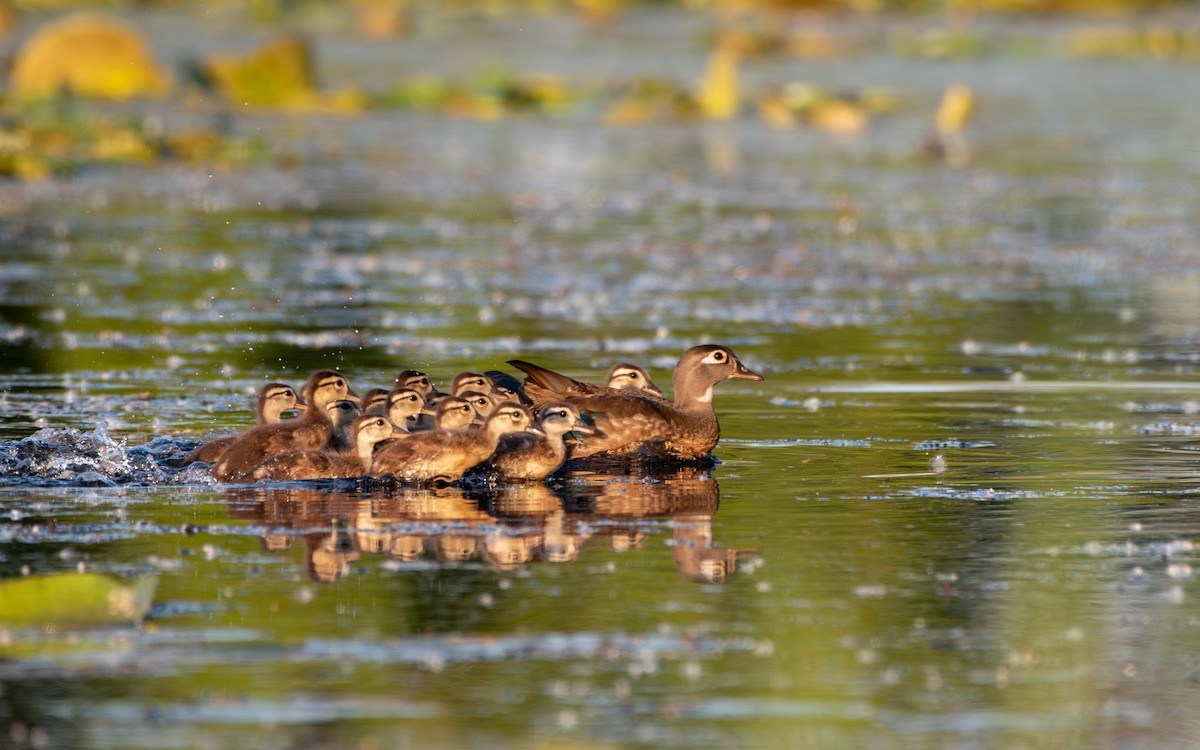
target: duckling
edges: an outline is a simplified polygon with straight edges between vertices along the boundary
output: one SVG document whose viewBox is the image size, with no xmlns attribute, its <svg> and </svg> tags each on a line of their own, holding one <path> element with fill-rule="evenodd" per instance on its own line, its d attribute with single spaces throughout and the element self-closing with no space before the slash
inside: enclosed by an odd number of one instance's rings
<svg viewBox="0 0 1200 750">
<path fill-rule="evenodd" d="M 473 435 L 463 431 L 450 431 L 440 430 L 414 434 L 390 444 L 376 455 L 371 468 L 371 476 L 393 476 L 409 480 L 440 480 L 450 482 L 458 479 L 468 470 L 485 461 L 493 454 L 502 435 L 525 430 L 541 432 L 533 423 L 533 417 L 529 409 L 515 402 L 507 401 L 499 405 L 488 418 L 482 430 Z"/>
<path fill-rule="evenodd" d="M 607 389 L 589 395 L 579 395 L 571 385 L 577 382 L 560 374 L 515 359 L 509 363 L 526 373 L 525 391 L 537 404 L 562 399 L 594 417 L 599 431 L 585 442 L 573 445 L 568 453 L 571 459 L 603 454 L 607 456 L 694 461 L 706 458 L 719 441 L 720 429 L 712 401 L 714 385 L 730 377 L 761 381 L 764 377 L 745 367 L 730 348 L 717 345 L 702 345 L 686 350 L 673 372 L 674 400 L 670 401 L 636 391 Z"/>
<path fill-rule="evenodd" d="M 256 426 L 279 423 L 282 413 L 293 409 L 304 410 L 307 406 L 299 400 L 293 388 L 285 384 L 269 383 L 260 390 L 256 405 Z M 185 457 L 182 466 L 197 462 L 214 463 L 240 434 L 216 439 L 197 447 Z"/>
<path fill-rule="evenodd" d="M 467 429 L 475 418 L 476 414 L 473 406 L 464 399 L 452 396 L 443 396 L 435 402 L 433 415 L 429 416 L 428 412 L 429 404 L 426 404 L 426 410 L 422 412 L 416 424 L 409 427 L 409 432 L 446 431 L 455 431 Z"/>
<path fill-rule="evenodd" d="M 255 479 L 266 479 L 278 481 L 329 478 L 352 478 L 366 475 L 371 465 L 375 444 L 392 436 L 393 425 L 385 416 L 377 414 L 367 414 L 354 418 L 350 430 L 352 450 L 344 451 L 323 450 L 318 451 L 289 452 L 273 456 L 254 469 L 252 474 Z"/>
<path fill-rule="evenodd" d="M 561 466 L 566 459 L 568 451 L 563 438 L 567 433 L 594 434 L 594 429 L 584 421 L 576 407 L 562 401 L 543 404 L 538 411 L 538 423 L 544 435 L 540 435 L 530 432 L 514 432 L 503 436 L 489 462 L 492 469 L 500 476 L 509 480 L 542 480 Z"/>
<path fill-rule="evenodd" d="M 665 394 L 654 384 L 646 370 L 638 365 L 626 363 L 619 363 L 612 366 L 607 377 L 606 386 L 613 389 L 626 389 L 645 392 L 660 398 L 665 398 Z"/>
<path fill-rule="evenodd" d="M 372 388 L 363 393 L 360 408 L 361 414 L 381 414 L 386 415 L 388 390 L 381 388 Z"/>
<path fill-rule="evenodd" d="M 421 394 L 410 388 L 396 388 L 387 394 L 386 401 L 386 415 L 393 423 L 395 431 L 399 434 L 407 433 L 415 423 L 425 404 L 425 399 Z"/>
<path fill-rule="evenodd" d="M 500 402 L 490 394 L 472 390 L 465 390 L 460 393 L 458 397 L 465 400 L 471 405 L 480 421 L 485 420 Z"/>
<path fill-rule="evenodd" d="M 461 396 L 467 391 L 472 391 L 486 393 L 491 393 L 494 389 L 492 381 L 482 374 L 473 372 L 461 372 L 454 377 L 451 384 L 451 395 L 457 396 Z"/>
<path fill-rule="evenodd" d="M 330 418 L 329 405 L 350 395 L 349 383 L 344 376 L 333 370 L 319 370 L 311 376 L 302 390 L 303 400 L 309 407 L 300 418 L 252 428 L 232 442 L 213 466 L 213 476 L 222 482 L 249 481 L 251 470 L 271 456 L 280 453 L 292 451 L 320 450 L 326 448 L 334 431 L 334 425 Z"/>
<path fill-rule="evenodd" d="M 411 388 L 419 393 L 428 401 L 442 395 L 434 386 L 426 374 L 415 370 L 403 370 L 397 376 L 394 386 L 396 388 Z"/>
<path fill-rule="evenodd" d="M 329 440 L 328 449 L 340 451 L 349 449 L 352 445 L 348 429 L 360 412 L 357 403 L 343 398 L 328 405 L 329 419 L 334 427 Z"/>
</svg>

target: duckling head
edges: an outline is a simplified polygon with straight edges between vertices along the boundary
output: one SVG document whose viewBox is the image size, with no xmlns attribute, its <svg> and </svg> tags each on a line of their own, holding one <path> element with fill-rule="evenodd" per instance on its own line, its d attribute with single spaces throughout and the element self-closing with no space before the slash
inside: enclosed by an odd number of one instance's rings
<svg viewBox="0 0 1200 750">
<path fill-rule="evenodd" d="M 514 401 L 504 401 L 497 406 L 485 423 L 484 430 L 490 435 L 497 438 L 506 433 L 524 431 L 539 435 L 546 434 L 535 424 L 532 412 L 526 407 Z"/>
<path fill-rule="evenodd" d="M 359 412 L 357 404 L 348 399 L 340 399 L 329 403 L 326 407 L 326 413 L 334 427 L 339 430 L 345 429 L 349 425 L 359 416 Z"/>
<path fill-rule="evenodd" d="M 558 436 L 573 432 L 585 435 L 595 434 L 596 430 L 585 421 L 576 407 L 566 402 L 551 402 L 538 407 L 538 423 L 545 434 L 552 436 Z"/>
<path fill-rule="evenodd" d="M 371 388 L 362 395 L 362 400 L 360 409 L 363 414 L 385 414 L 387 406 L 387 399 L 389 391 L 382 388 Z"/>
<path fill-rule="evenodd" d="M 303 401 L 311 408 L 323 410 L 332 402 L 351 398 L 351 393 L 348 381 L 341 373 L 331 370 L 319 370 L 312 374 L 303 389 Z"/>
<path fill-rule="evenodd" d="M 483 393 L 490 393 L 493 389 L 493 385 L 490 379 L 482 374 L 473 372 L 461 372 L 454 377 L 451 384 L 451 394 L 457 396 L 461 396 L 468 391 L 473 391 Z"/>
<path fill-rule="evenodd" d="M 435 423 L 438 430 L 461 430 L 469 426 L 476 416 L 473 406 L 464 399 L 452 396 L 448 396 L 438 402 L 435 417 Z"/>
<path fill-rule="evenodd" d="M 499 402 L 492 398 L 490 394 L 473 390 L 466 390 L 457 395 L 471 404 L 471 405 L 480 419 L 485 419 L 493 412 Z"/>
<path fill-rule="evenodd" d="M 352 444 L 360 448 L 365 444 L 369 447 L 392 436 L 393 424 L 388 418 L 380 414 L 364 414 L 354 419 L 350 429 L 352 437 Z"/>
<path fill-rule="evenodd" d="M 393 424 L 404 432 L 408 430 L 417 422 L 417 417 L 425 406 L 425 398 L 418 392 L 410 388 L 396 388 L 387 394 L 386 414 Z"/>
<path fill-rule="evenodd" d="M 276 383 L 269 383 L 261 389 L 257 407 L 260 423 L 269 424 L 279 421 L 283 412 L 294 409 L 304 410 L 306 407 L 299 399 L 294 389 L 286 384 Z"/>
<path fill-rule="evenodd" d="M 435 392 L 432 382 L 426 374 L 422 372 L 414 370 L 405 370 L 398 373 L 395 383 L 395 388 L 410 388 L 416 391 L 425 398 L 429 399 Z"/>
<path fill-rule="evenodd" d="M 645 369 L 637 365 L 626 363 L 618 363 L 610 369 L 606 385 L 610 388 L 642 391 L 661 398 L 665 397 L 663 392 L 653 382 Z"/>
</svg>

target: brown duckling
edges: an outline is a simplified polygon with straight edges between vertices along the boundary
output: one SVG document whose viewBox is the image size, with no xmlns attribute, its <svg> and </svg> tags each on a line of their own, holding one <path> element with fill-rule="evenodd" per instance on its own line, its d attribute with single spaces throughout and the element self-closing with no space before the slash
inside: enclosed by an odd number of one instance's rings
<svg viewBox="0 0 1200 750">
<path fill-rule="evenodd" d="M 329 440 L 328 449 L 332 450 L 341 451 L 349 449 L 352 445 L 349 433 L 349 427 L 360 414 L 359 405 L 348 399 L 341 399 L 330 404 L 326 407 L 329 414 L 329 418 L 333 426 L 333 431 Z"/>
<path fill-rule="evenodd" d="M 575 395 L 571 384 L 578 382 L 559 374 L 519 360 L 509 362 L 526 373 L 525 391 L 537 403 L 564 400 L 594 417 L 598 432 L 584 442 L 571 446 L 569 454 L 572 459 L 600 454 L 658 459 L 696 460 L 705 458 L 718 442 L 720 430 L 713 404 L 713 386 L 729 377 L 763 381 L 762 376 L 746 368 L 730 348 L 717 345 L 702 345 L 686 350 L 673 372 L 674 400 L 670 401 L 642 392 L 608 389 L 588 395 Z"/>
<path fill-rule="evenodd" d="M 294 389 L 286 384 L 268 383 L 260 391 L 256 404 L 256 426 L 261 425 L 280 423 L 283 412 L 294 409 L 303 410 L 307 407 L 298 398 Z M 241 434 L 216 439 L 199 446 L 192 451 L 184 458 L 183 466 L 198 461 L 208 463 L 214 463 L 236 438 Z"/>
<path fill-rule="evenodd" d="M 377 414 L 386 415 L 388 390 L 381 388 L 372 388 L 363 393 L 359 411 L 363 414 Z"/>
<path fill-rule="evenodd" d="M 451 395 L 458 396 L 462 396 L 464 392 L 471 391 L 486 393 L 491 393 L 494 389 L 492 381 L 482 374 L 473 372 L 461 372 L 454 377 L 451 383 Z"/>
<path fill-rule="evenodd" d="M 487 460 L 494 452 L 502 435 L 529 429 L 540 432 L 533 422 L 533 417 L 529 409 L 515 402 L 507 401 L 498 406 L 478 433 L 439 430 L 413 434 L 406 438 L 393 442 L 377 453 L 371 468 L 371 476 L 393 476 L 409 480 L 432 480 L 453 481 L 458 479 L 468 470 Z"/>
<path fill-rule="evenodd" d="M 252 469 L 273 455 L 291 451 L 321 450 L 327 448 L 334 431 L 328 407 L 334 402 L 345 399 L 350 393 L 348 381 L 340 373 L 330 370 L 319 370 L 311 376 L 302 390 L 303 400 L 309 407 L 300 418 L 256 427 L 239 436 L 227 449 L 213 466 L 213 474 L 220 482 L 249 481 Z"/>
<path fill-rule="evenodd" d="M 478 420 L 481 422 L 487 418 L 502 400 L 495 398 L 492 394 L 471 390 L 467 390 L 460 393 L 458 397 L 467 401 L 472 407 L 476 413 Z"/>
<path fill-rule="evenodd" d="M 569 433 L 588 435 L 594 434 L 594 429 L 584 421 L 576 407 L 565 402 L 548 402 L 538 409 L 538 423 L 544 435 L 538 435 L 529 431 L 510 433 L 503 436 L 489 462 L 492 469 L 501 477 L 511 480 L 542 480 L 560 467 L 566 459 L 568 453 L 563 437 Z"/>
<path fill-rule="evenodd" d="M 398 374 L 393 388 L 410 388 L 417 391 L 428 401 L 442 395 L 434 386 L 430 379 L 425 373 L 414 370 L 403 370 Z"/>
<path fill-rule="evenodd" d="M 665 394 L 654 384 L 646 370 L 638 365 L 626 363 L 619 363 L 612 366 L 607 377 L 606 387 L 619 390 L 626 389 L 637 391 L 642 391 L 661 398 L 665 398 Z"/>
<path fill-rule="evenodd" d="M 421 394 L 410 388 L 396 388 L 387 394 L 386 403 L 386 415 L 393 424 L 396 432 L 401 434 L 406 433 L 416 424 L 417 419 L 425 405 L 425 399 Z"/>
<path fill-rule="evenodd" d="M 428 414 L 429 406 L 428 402 L 415 426 L 410 426 L 409 432 L 446 431 L 455 431 L 467 429 L 475 418 L 476 414 L 473 406 L 464 399 L 452 396 L 443 396 L 434 403 L 432 416 Z"/>
<path fill-rule="evenodd" d="M 367 414 L 354 418 L 350 428 L 352 450 L 342 451 L 323 450 L 315 451 L 289 452 L 273 456 L 252 471 L 254 479 L 266 479 L 278 481 L 329 478 L 349 478 L 367 475 L 371 465 L 375 444 L 391 436 L 393 425 L 385 416 L 377 414 Z"/>
</svg>

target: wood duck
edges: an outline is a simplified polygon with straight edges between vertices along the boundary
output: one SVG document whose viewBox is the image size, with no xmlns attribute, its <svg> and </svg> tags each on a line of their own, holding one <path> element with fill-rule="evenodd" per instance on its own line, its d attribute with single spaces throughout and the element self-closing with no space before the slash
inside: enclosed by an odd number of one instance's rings
<svg viewBox="0 0 1200 750">
<path fill-rule="evenodd" d="M 398 374 L 394 384 L 394 388 L 411 388 L 419 393 L 428 401 L 442 395 L 434 386 L 429 378 L 425 373 L 414 370 L 403 370 Z"/>
<path fill-rule="evenodd" d="M 493 398 L 492 394 L 471 390 L 464 390 L 459 394 L 459 398 L 467 401 L 472 407 L 476 413 L 478 419 L 481 422 L 487 418 L 502 400 Z"/>
<path fill-rule="evenodd" d="M 316 451 L 289 452 L 272 456 L 253 470 L 253 478 L 281 481 L 328 478 L 352 478 L 366 475 L 371 467 L 375 444 L 392 436 L 393 425 L 387 417 L 377 414 L 366 414 L 355 418 L 350 427 L 351 450 L 341 451 L 328 450 Z"/>
<path fill-rule="evenodd" d="M 381 388 L 372 388 L 363 393 L 360 408 L 361 414 L 381 414 L 386 415 L 387 405 L 388 390 Z"/>
<path fill-rule="evenodd" d="M 387 394 L 386 403 L 386 415 L 393 424 L 396 432 L 401 434 L 409 432 L 416 423 L 418 417 L 425 405 L 425 399 L 421 394 L 410 388 L 396 388 Z"/>
<path fill-rule="evenodd" d="M 394 476 L 402 479 L 426 481 L 439 480 L 449 482 L 459 479 L 466 471 L 485 461 L 493 454 L 502 435 L 525 430 L 541 431 L 534 424 L 529 408 L 508 400 L 496 408 L 478 433 L 473 435 L 461 430 L 452 431 L 438 430 L 414 434 L 390 444 L 376 454 L 371 469 L 371 476 Z"/>
<path fill-rule="evenodd" d="M 333 429 L 327 448 L 331 450 L 341 451 L 349 449 L 352 445 L 348 429 L 360 413 L 357 403 L 348 399 L 341 399 L 326 406 Z"/>
<path fill-rule="evenodd" d="M 718 442 L 720 430 L 713 404 L 713 386 L 729 377 L 763 381 L 762 376 L 745 367 L 730 348 L 717 345 L 702 345 L 686 350 L 673 372 L 674 400 L 670 401 L 646 393 L 627 390 L 603 389 L 597 393 L 579 394 L 571 378 L 516 359 L 509 363 L 526 373 L 525 391 L 537 404 L 557 400 L 566 401 L 595 419 L 597 433 L 570 448 L 569 458 L 580 458 L 596 455 L 693 461 L 705 458 Z"/>
<path fill-rule="evenodd" d="M 594 434 L 594 429 L 584 421 L 575 406 L 565 402 L 548 402 L 538 409 L 538 423 L 544 435 L 538 435 L 528 431 L 505 434 L 501 439 L 489 462 L 492 469 L 501 477 L 511 480 L 542 480 L 561 466 L 567 458 L 567 451 L 563 437 L 569 433 L 588 435 Z"/>
<path fill-rule="evenodd" d="M 482 374 L 473 372 L 461 372 L 454 377 L 451 384 L 451 395 L 458 396 L 462 396 L 464 392 L 471 391 L 486 393 L 491 393 L 494 389 L 492 381 Z"/>
<path fill-rule="evenodd" d="M 610 369 L 606 383 L 606 387 L 619 390 L 626 389 L 645 392 L 665 399 L 665 394 L 654 384 L 646 370 L 638 365 L 626 363 L 617 363 Z"/>
<path fill-rule="evenodd" d="M 311 376 L 302 390 L 302 399 L 309 407 L 300 418 L 252 428 L 232 442 L 213 466 L 213 476 L 221 482 L 247 481 L 254 467 L 276 454 L 292 451 L 322 450 L 328 446 L 334 430 L 328 407 L 336 401 L 343 400 L 351 393 L 348 382 L 344 376 L 333 370 L 319 370 Z"/>
<path fill-rule="evenodd" d="M 533 402 L 525 395 L 522 382 L 509 373 L 495 370 L 488 370 L 485 374 L 491 383 L 493 391 L 499 396 L 507 400 L 516 400 L 523 404 L 529 405 Z"/>
<path fill-rule="evenodd" d="M 443 431 L 454 431 L 468 428 L 476 416 L 475 408 L 464 399 L 452 396 L 442 396 L 434 402 L 432 415 L 429 414 L 430 403 L 426 403 L 425 408 L 419 417 L 415 425 L 410 426 L 409 432 L 422 432 L 434 430 Z"/>
<path fill-rule="evenodd" d="M 260 391 L 256 404 L 256 425 L 274 424 L 280 421 L 283 412 L 294 409 L 303 410 L 307 407 L 298 398 L 294 389 L 286 384 L 268 383 Z M 214 463 L 235 439 L 239 438 L 240 434 L 216 439 L 197 447 L 184 458 L 183 466 L 198 461 L 208 463 Z"/>
</svg>

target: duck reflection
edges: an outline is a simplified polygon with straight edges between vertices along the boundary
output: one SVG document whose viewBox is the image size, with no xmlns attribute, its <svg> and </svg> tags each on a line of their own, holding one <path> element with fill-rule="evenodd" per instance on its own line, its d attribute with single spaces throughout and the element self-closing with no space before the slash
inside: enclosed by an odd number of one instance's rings
<svg viewBox="0 0 1200 750">
<path fill-rule="evenodd" d="M 411 488 L 365 484 L 345 492 L 345 486 L 284 485 L 248 486 L 227 491 L 232 516 L 254 521 L 264 529 L 261 539 L 264 550 L 282 553 L 302 542 L 307 573 L 313 581 L 331 583 L 346 577 L 364 556 L 386 556 L 393 570 L 463 565 L 478 561 L 499 572 L 513 572 L 535 563 L 563 564 L 575 561 L 587 546 L 605 545 L 620 553 L 655 549 L 648 542 L 669 528 L 671 557 L 680 573 L 691 582 L 721 583 L 731 576 L 748 551 L 721 547 L 713 539 L 713 519 L 719 505 L 719 487 L 708 468 L 688 468 L 651 476 L 586 470 L 567 474 L 550 485 L 539 483 L 469 487 Z"/>
</svg>

